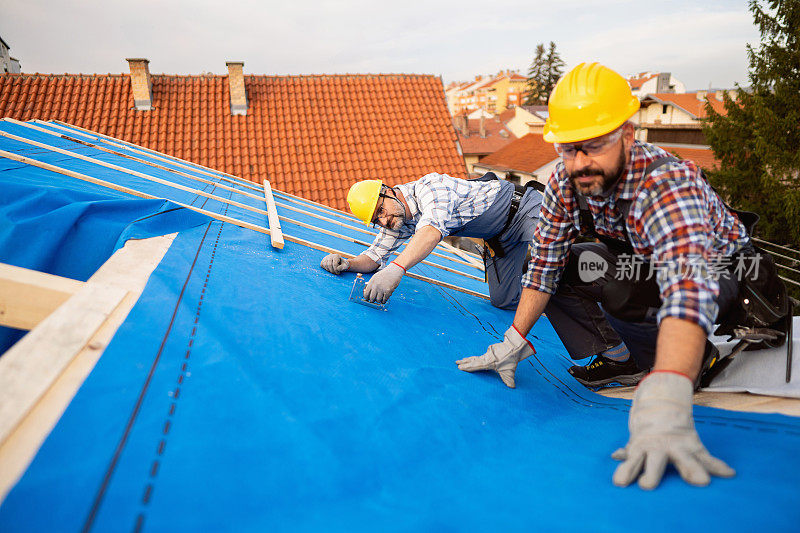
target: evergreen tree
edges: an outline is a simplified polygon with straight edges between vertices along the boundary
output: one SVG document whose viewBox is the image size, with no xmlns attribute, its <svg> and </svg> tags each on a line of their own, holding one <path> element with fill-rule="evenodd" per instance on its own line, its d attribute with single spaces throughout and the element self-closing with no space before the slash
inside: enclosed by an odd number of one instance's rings
<svg viewBox="0 0 800 533">
<path fill-rule="evenodd" d="M 564 63 L 557 51 L 555 43 L 551 41 L 546 52 L 543 42 L 537 45 L 535 55 L 528 72 L 528 77 L 527 84 L 528 90 L 525 105 L 542 105 L 546 104 L 552 90 L 557 82 L 563 74 Z"/>
<path fill-rule="evenodd" d="M 546 67 L 547 83 L 547 93 L 545 99 L 546 100 L 560 78 L 563 76 L 565 64 L 556 50 L 555 42 L 550 41 L 548 52 L 545 63 Z"/>
<path fill-rule="evenodd" d="M 541 83 L 544 77 L 545 67 L 545 49 L 544 45 L 540 43 L 536 48 L 535 56 L 530 66 L 528 73 L 528 78 L 526 83 L 528 90 L 526 99 L 524 105 L 539 105 L 543 98 L 543 92 Z M 544 100 L 548 97 L 544 94 Z"/>
<path fill-rule="evenodd" d="M 725 115 L 716 113 L 710 103 L 706 104 L 707 119 L 704 128 L 707 139 L 720 163 L 720 168 L 709 173 L 712 183 L 734 207 L 757 212 L 762 217 L 756 229 L 756 235 L 765 240 L 791 245 L 800 245 L 800 0 L 751 0 L 749 6 L 761 34 L 760 44 L 757 48 L 747 45 L 750 88 L 743 89 L 737 85 L 738 94 L 735 100 L 724 93 Z"/>
</svg>

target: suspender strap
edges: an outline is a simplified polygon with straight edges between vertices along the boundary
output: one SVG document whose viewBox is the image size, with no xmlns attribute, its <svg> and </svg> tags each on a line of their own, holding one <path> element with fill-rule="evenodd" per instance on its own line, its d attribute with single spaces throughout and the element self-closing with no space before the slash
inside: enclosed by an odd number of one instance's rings
<svg viewBox="0 0 800 533">
<path fill-rule="evenodd" d="M 577 199 L 579 204 L 579 219 L 582 235 L 597 239 L 619 253 L 634 253 L 631 245 L 627 230 L 626 222 L 632 202 L 631 200 L 625 200 L 621 199 L 617 200 L 617 205 L 622 216 L 622 230 L 624 235 L 624 239 L 618 239 L 598 234 L 595 227 L 593 217 L 587 201 L 583 195 L 575 193 Z M 644 172 L 644 176 L 647 176 L 660 167 L 673 162 L 679 161 L 679 159 L 673 156 L 665 156 L 655 160 L 648 165 Z"/>
<path fill-rule="evenodd" d="M 519 208 L 520 202 L 527 188 L 522 186 L 514 185 L 515 189 L 513 193 L 508 214 L 507 219 L 502 229 L 495 235 L 485 241 L 496 257 L 501 258 L 505 256 L 505 252 L 500 244 L 500 237 L 510 226 Z"/>
</svg>

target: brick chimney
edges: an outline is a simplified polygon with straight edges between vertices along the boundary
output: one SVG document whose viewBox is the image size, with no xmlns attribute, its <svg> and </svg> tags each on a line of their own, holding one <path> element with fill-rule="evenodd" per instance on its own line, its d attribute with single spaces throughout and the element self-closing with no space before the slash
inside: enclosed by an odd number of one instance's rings
<svg viewBox="0 0 800 533">
<path fill-rule="evenodd" d="M 152 109 L 152 79 L 149 70 L 149 60 L 142 58 L 126 58 L 129 64 L 134 105 L 136 110 L 148 111 Z"/>
<path fill-rule="evenodd" d="M 461 115 L 461 125 L 462 133 L 465 137 L 469 137 L 469 121 L 468 116 L 465 112 L 465 114 Z"/>
<path fill-rule="evenodd" d="M 230 94 L 231 115 L 246 115 L 248 106 L 245 86 L 243 74 L 243 68 L 244 62 L 240 61 L 230 61 L 226 63 L 228 70 L 228 74 Z"/>
<path fill-rule="evenodd" d="M 482 113 L 480 119 L 479 128 L 480 130 L 480 134 L 481 138 L 486 138 L 485 117 Z"/>
</svg>

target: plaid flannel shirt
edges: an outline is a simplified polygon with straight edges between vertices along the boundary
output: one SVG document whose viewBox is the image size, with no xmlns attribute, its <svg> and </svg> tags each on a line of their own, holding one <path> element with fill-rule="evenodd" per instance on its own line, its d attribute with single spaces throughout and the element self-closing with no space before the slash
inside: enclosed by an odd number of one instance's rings
<svg viewBox="0 0 800 533">
<path fill-rule="evenodd" d="M 636 141 L 632 147 L 628 171 L 609 197 L 587 197 L 597 233 L 618 239 L 624 239 L 622 228 L 624 223 L 634 252 L 654 264 L 674 265 L 690 263 L 695 267 L 688 275 L 675 268 L 664 270 L 657 278 L 663 303 L 657 318 L 659 322 L 668 315 L 697 323 L 709 334 L 719 311 L 715 299 L 719 292 L 719 281 L 708 275 L 709 265 L 715 258 L 732 256 L 749 241 L 744 227 L 735 215 L 728 210 L 692 161 L 673 162 L 660 167 L 644 179 L 644 171 L 651 162 L 670 154 L 653 145 Z M 529 269 L 522 281 L 523 286 L 551 294 L 555 293 L 572 244 L 580 232 L 579 205 L 567 176 L 563 162 L 559 162 L 550 179 L 544 196 L 541 215 L 535 233 Z M 627 219 L 623 221 L 616 203 L 618 199 L 632 200 Z"/>
<path fill-rule="evenodd" d="M 419 228 L 425 226 L 433 226 L 445 237 L 485 212 L 493 203 L 501 186 L 499 181 L 479 181 L 454 178 L 444 174 L 430 173 L 418 180 L 395 186 L 403 195 L 409 207 L 411 218 L 398 230 L 381 228 L 373 243 L 363 254 L 379 264 L 384 264 L 387 257 L 395 250 Z"/>
</svg>

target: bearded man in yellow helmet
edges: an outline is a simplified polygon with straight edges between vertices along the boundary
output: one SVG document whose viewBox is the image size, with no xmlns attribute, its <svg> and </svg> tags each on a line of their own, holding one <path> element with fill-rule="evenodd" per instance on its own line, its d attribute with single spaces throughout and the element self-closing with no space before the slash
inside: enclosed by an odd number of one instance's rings
<svg viewBox="0 0 800 533">
<path fill-rule="evenodd" d="M 350 188 L 347 198 L 351 211 L 366 224 L 373 224 L 381 228 L 372 245 L 360 255 L 348 260 L 337 254 L 329 254 L 322 259 L 321 267 L 335 274 L 347 271 L 367 273 L 376 271 L 405 240 L 410 239 L 405 249 L 384 268 L 374 274 L 364 288 L 364 298 L 383 304 L 397 287 L 406 271 L 425 258 L 446 235 L 484 238 L 493 253 L 484 255 L 491 304 L 499 308 L 514 309 L 519 301 L 523 271 L 528 250 L 537 223 L 542 194 L 533 187 L 521 187 L 497 178 L 491 173 L 477 180 L 466 180 L 432 172 L 416 181 L 392 187 L 385 186 L 380 180 L 367 180 L 356 183 Z"/>
<path fill-rule="evenodd" d="M 574 360 L 596 356 L 590 365 L 571 367 L 570 374 L 589 387 L 638 383 L 629 417 L 630 440 L 612 455 L 621 463 L 613 476 L 614 483 L 625 487 L 637 478 L 644 489 L 656 488 L 668 463 L 673 462 L 683 479 L 694 485 L 708 485 L 711 475 L 730 477 L 735 471 L 708 453 L 695 431 L 692 416 L 692 398 L 699 375 L 716 360 L 715 348 L 706 339 L 717 319 L 736 306 L 740 283 L 729 269 L 714 275 L 713 264 L 753 255 L 746 228 L 717 195 L 694 162 L 678 160 L 656 146 L 635 140 L 635 127 L 629 120 L 640 107 L 623 77 L 598 63 L 583 63 L 560 79 L 549 98 L 549 115 L 544 130 L 544 140 L 553 143 L 561 159 L 548 182 L 535 235 L 530 266 L 522 281 L 523 291 L 509 334 L 503 342 L 491 345 L 484 355 L 458 360 L 461 371 L 495 370 L 507 385 L 513 385 L 517 364 L 534 352 L 523 340 L 544 312 Z"/>
</svg>

